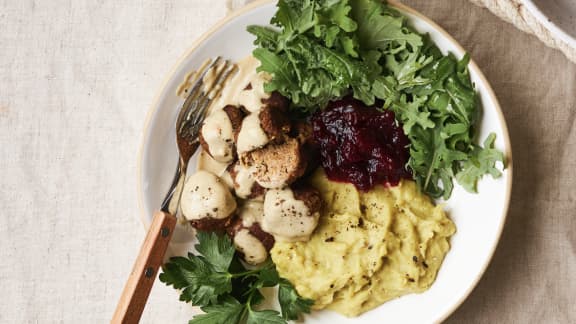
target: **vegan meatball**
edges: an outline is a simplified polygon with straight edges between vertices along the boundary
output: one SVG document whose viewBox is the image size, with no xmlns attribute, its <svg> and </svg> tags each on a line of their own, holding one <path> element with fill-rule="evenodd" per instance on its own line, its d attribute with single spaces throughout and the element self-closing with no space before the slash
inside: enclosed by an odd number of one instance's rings
<svg viewBox="0 0 576 324">
<path fill-rule="evenodd" d="M 267 99 L 262 99 L 263 105 L 259 110 L 251 112 L 243 121 L 237 137 L 237 146 L 238 154 L 242 154 L 262 147 L 270 143 L 277 143 L 282 142 L 291 129 L 291 122 L 287 115 L 287 104 L 284 104 L 282 95 L 276 94 Z"/>
<path fill-rule="evenodd" d="M 264 214 L 261 225 L 263 230 L 273 235 L 276 240 L 292 242 L 297 241 L 307 241 L 318 224 L 322 202 L 320 195 L 314 188 L 301 188 L 295 189 L 289 188 L 268 190 L 264 199 Z"/>
<path fill-rule="evenodd" d="M 234 213 L 237 207 L 236 201 L 229 189 L 222 179 L 212 173 L 206 171 L 200 170 L 188 178 L 184 185 L 181 200 L 181 209 L 184 216 L 194 227 L 200 230 L 215 230 L 222 229 L 230 223 L 231 217 Z"/>
<path fill-rule="evenodd" d="M 245 166 L 253 170 L 252 174 L 257 183 L 262 187 L 272 189 L 284 187 L 291 184 L 297 179 L 303 175 L 306 170 L 307 165 L 307 161 L 302 152 L 302 146 L 297 139 L 289 138 L 280 144 L 270 144 L 260 149 L 248 153 L 241 157 L 241 163 Z"/>
<path fill-rule="evenodd" d="M 226 231 L 232 238 L 236 248 L 246 262 L 250 264 L 258 264 L 263 262 L 267 259 L 269 250 L 273 247 L 275 241 L 273 236 L 263 231 L 260 226 L 260 222 L 263 216 L 263 202 L 251 200 L 246 202 L 240 209 L 238 216 L 233 223 Z"/>
<path fill-rule="evenodd" d="M 228 105 L 221 110 L 218 110 L 207 116 L 202 125 L 199 135 L 199 140 L 203 149 L 207 152 L 216 160 L 220 162 L 229 163 L 235 159 L 235 139 L 236 139 L 245 115 L 241 109 L 235 106 Z"/>
<path fill-rule="evenodd" d="M 236 163 L 232 164 L 228 167 L 228 171 L 233 182 L 234 190 L 237 197 L 243 199 L 253 199 L 259 197 L 263 195 L 265 189 L 256 182 L 254 178 L 252 168 L 247 167 L 238 161 Z"/>
</svg>

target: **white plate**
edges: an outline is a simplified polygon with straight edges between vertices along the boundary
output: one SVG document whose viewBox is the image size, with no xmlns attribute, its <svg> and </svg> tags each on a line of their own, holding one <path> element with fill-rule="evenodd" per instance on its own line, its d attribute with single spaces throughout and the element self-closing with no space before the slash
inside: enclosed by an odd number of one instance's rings
<svg viewBox="0 0 576 324">
<path fill-rule="evenodd" d="M 572 47 L 576 48 L 576 0 L 523 0 L 524 4 L 532 15 L 534 15 L 542 25 L 546 27 L 551 33 Z"/>
<path fill-rule="evenodd" d="M 389 302 L 354 319 L 348 319 L 331 311 L 318 311 L 306 317 L 306 323 L 370 323 L 386 321 L 392 323 L 425 323 L 442 321 L 458 307 L 472 290 L 484 272 L 492 256 L 500 236 L 507 212 L 511 190 L 512 164 L 509 138 L 502 112 L 491 88 L 475 63 L 471 62 L 469 69 L 484 107 L 480 133 L 481 140 L 491 132 L 497 133 L 496 146 L 506 154 L 508 166 L 500 179 L 485 178 L 479 184 L 479 194 L 470 194 L 457 186 L 446 207 L 458 230 L 451 240 L 452 247 L 439 272 L 437 280 L 429 290 L 421 294 L 408 295 Z M 204 35 L 185 55 L 176 66 L 152 106 L 145 126 L 139 166 L 139 198 L 142 209 L 142 220 L 146 226 L 150 223 L 153 213 L 159 206 L 169 186 L 177 160 L 174 125 L 178 109 L 182 103 L 182 99 L 176 96 L 176 89 L 188 73 L 198 67 L 205 59 L 219 55 L 238 60 L 250 54 L 253 47 L 253 36 L 244 30 L 251 24 L 267 25 L 275 10 L 275 5 L 268 1 L 260 1 L 249 6 L 227 18 Z M 416 11 L 399 4 L 393 5 L 410 18 L 412 25 L 421 32 L 428 32 L 442 51 L 454 53 L 458 57 L 463 56 L 464 51 L 459 44 L 437 25 Z M 172 253 L 184 252 L 192 246 L 192 235 L 180 229 L 173 238 Z M 196 167 L 192 161 L 191 169 Z M 179 302 L 175 296 L 174 303 Z"/>
</svg>

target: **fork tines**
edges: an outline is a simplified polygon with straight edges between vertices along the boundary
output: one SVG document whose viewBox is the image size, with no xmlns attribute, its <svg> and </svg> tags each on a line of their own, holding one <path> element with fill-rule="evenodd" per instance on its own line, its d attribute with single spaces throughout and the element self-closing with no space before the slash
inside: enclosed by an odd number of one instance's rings
<svg viewBox="0 0 576 324">
<path fill-rule="evenodd" d="M 224 60 L 220 57 L 216 57 L 209 65 L 205 62 L 197 73 L 198 77 L 193 82 L 193 84 L 179 114 L 178 119 L 176 124 L 181 126 L 178 131 L 181 135 L 196 136 L 207 111 L 212 101 L 218 97 L 222 91 L 223 85 L 237 70 L 237 66 L 228 60 Z"/>
</svg>

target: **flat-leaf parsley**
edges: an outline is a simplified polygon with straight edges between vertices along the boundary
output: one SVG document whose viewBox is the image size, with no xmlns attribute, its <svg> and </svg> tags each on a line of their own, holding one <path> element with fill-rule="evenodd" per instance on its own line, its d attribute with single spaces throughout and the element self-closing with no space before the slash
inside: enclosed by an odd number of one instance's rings
<svg viewBox="0 0 576 324">
<path fill-rule="evenodd" d="M 197 237 L 199 243 L 195 246 L 200 255 L 189 253 L 187 257 L 174 257 L 163 266 L 163 270 L 159 277 L 162 282 L 181 291 L 180 300 L 199 306 L 205 314 L 195 316 L 189 323 L 194 324 L 208 323 L 212 324 L 257 323 L 284 323 L 288 320 L 295 320 L 303 313 L 309 313 L 313 301 L 299 296 L 294 288 L 287 280 L 280 278 L 273 263 L 269 260 L 257 269 L 247 269 L 242 264 L 229 237 L 223 234 L 203 232 L 198 232 Z M 274 310 L 261 310 L 256 308 L 264 299 L 259 289 L 266 287 L 273 287 L 279 285 L 278 301 L 281 307 L 281 313 Z"/>
</svg>

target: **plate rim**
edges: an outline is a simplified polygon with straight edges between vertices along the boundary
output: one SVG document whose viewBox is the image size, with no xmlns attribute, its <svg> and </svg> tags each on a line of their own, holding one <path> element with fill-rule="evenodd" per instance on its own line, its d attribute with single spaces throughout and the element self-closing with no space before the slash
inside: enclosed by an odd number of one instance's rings
<svg viewBox="0 0 576 324">
<path fill-rule="evenodd" d="M 152 118 L 160 108 L 160 97 L 167 87 L 170 80 L 189 56 L 204 42 L 216 32 L 234 19 L 262 6 L 275 3 L 277 0 L 256 0 L 235 11 L 230 13 L 221 19 L 194 41 L 191 45 L 178 59 L 164 78 L 151 103 L 146 114 L 142 130 L 137 159 L 137 195 L 139 214 L 139 218 L 146 232 L 151 224 L 145 215 L 144 200 L 144 193 L 142 181 L 142 164 L 145 146 L 149 136 L 149 129 Z M 506 171 L 503 175 L 507 181 L 505 201 L 496 233 L 496 239 L 489 250 L 489 256 L 483 263 L 477 276 L 465 292 L 447 311 L 434 321 L 438 323 L 442 322 L 457 310 L 477 286 L 493 259 L 496 249 L 500 242 L 504 226 L 506 222 L 509 210 L 512 190 L 513 176 L 513 158 L 511 142 L 508 127 L 501 107 L 491 85 L 472 57 L 468 65 L 469 69 L 474 71 L 486 88 L 486 93 L 494 103 L 497 117 L 502 128 L 504 147 L 504 154 L 506 165 Z M 387 3 L 391 6 L 415 16 L 427 23 L 454 45 L 457 50 L 463 53 L 468 53 L 458 41 L 435 22 L 420 12 L 396 0 L 388 0 Z"/>
</svg>

